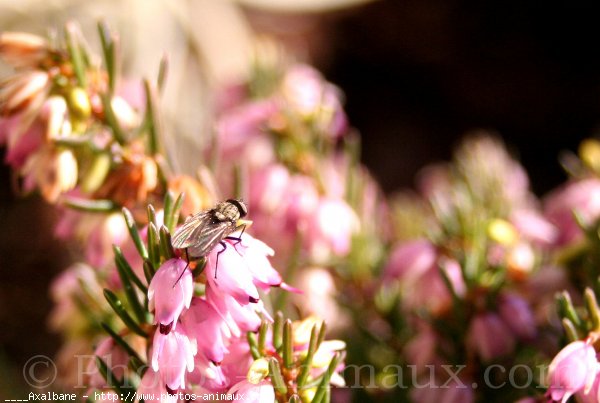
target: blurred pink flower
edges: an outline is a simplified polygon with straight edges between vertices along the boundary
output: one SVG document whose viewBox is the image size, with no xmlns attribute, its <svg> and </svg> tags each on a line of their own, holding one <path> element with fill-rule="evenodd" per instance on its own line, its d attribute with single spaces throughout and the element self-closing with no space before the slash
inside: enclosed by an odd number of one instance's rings
<svg viewBox="0 0 600 403">
<path fill-rule="evenodd" d="M 453 381 L 446 385 L 446 381 L 436 380 L 434 384 L 430 386 L 424 386 L 411 389 L 410 396 L 412 401 L 416 403 L 473 403 L 475 400 L 475 394 L 469 382 L 461 380 L 459 381 Z"/>
<path fill-rule="evenodd" d="M 5 159 L 5 163 L 9 165 L 14 169 L 19 169 L 23 167 L 27 158 L 31 155 L 43 144 L 44 140 L 45 128 L 43 123 L 37 119 L 28 127 L 22 127 L 22 122 L 23 116 L 18 114 L 7 117 L 0 118 L 0 144 L 6 144 L 7 148 Z"/>
<path fill-rule="evenodd" d="M 500 318 L 497 314 L 489 312 L 479 314 L 472 318 L 467 334 L 467 345 L 479 355 L 483 361 L 488 362 L 511 353 L 512 353 L 515 347 L 515 339 L 513 334 L 506 324 Z"/>
<path fill-rule="evenodd" d="M 437 354 L 437 349 L 439 345 L 440 341 L 438 337 L 428 324 L 423 329 L 419 330 L 411 340 L 404 346 L 404 353 L 409 364 L 414 365 L 418 373 L 424 372 L 428 365 L 436 364 L 440 363 L 440 359 Z"/>
<path fill-rule="evenodd" d="M 553 244 L 559 235 L 557 228 L 553 225 L 541 214 L 534 210 L 528 209 L 520 209 L 513 211 L 510 215 L 510 221 L 521 235 L 528 241 L 534 242 L 541 245 Z"/>
<path fill-rule="evenodd" d="M 499 296 L 498 311 L 503 321 L 519 339 L 526 340 L 531 340 L 535 337 L 537 332 L 535 319 L 527 301 L 518 295 L 510 293 L 506 293 Z"/>
<path fill-rule="evenodd" d="M 559 352 L 554 358 L 549 366 L 548 379 L 549 386 L 547 396 L 554 401 L 560 401 L 564 403 L 574 394 L 581 391 L 586 395 L 590 391 L 598 374 L 599 366 L 593 346 L 583 341 L 576 341 L 570 343 Z"/>
<path fill-rule="evenodd" d="M 103 217 L 95 223 L 94 228 L 89 232 L 88 241 L 86 245 L 86 259 L 94 267 L 99 268 L 103 267 L 114 259 L 113 245 L 120 246 L 124 245 L 130 238 L 125 221 L 121 213 L 113 213 Z"/>
<path fill-rule="evenodd" d="M 116 345 L 112 337 L 105 337 L 97 346 L 93 354 L 103 359 L 114 375 L 114 376 L 121 380 L 123 376 L 128 368 L 129 356 L 120 346 Z M 94 359 L 89 362 L 86 374 L 92 374 L 88 382 L 88 387 L 93 388 L 104 388 L 111 384 L 113 380 L 109 383 L 104 379 L 97 367 L 96 360 Z"/>
<path fill-rule="evenodd" d="M 336 298 L 338 291 L 333 277 L 329 270 L 319 267 L 306 267 L 297 273 L 297 279 L 295 282 L 299 288 L 304 293 L 294 295 L 294 300 L 303 317 L 314 315 L 325 321 L 329 329 L 342 329 L 350 323 L 350 319 L 346 311 L 340 308 L 337 302 Z"/>
<path fill-rule="evenodd" d="M 245 147 L 257 137 L 260 137 L 267 125 L 268 120 L 277 110 L 277 105 L 273 100 L 267 99 L 248 103 L 230 110 L 222 115 L 217 123 L 218 145 L 220 149 L 219 153 L 225 158 L 233 158 L 240 155 Z"/>
<path fill-rule="evenodd" d="M 354 233 L 358 231 L 360 223 L 356 214 L 352 208 L 342 199 L 322 198 L 319 202 L 316 210 L 309 220 L 304 237 L 304 241 L 314 260 L 318 262 L 326 261 L 331 255 L 338 256 L 345 256 L 350 250 L 352 237 Z"/>
<path fill-rule="evenodd" d="M 410 281 L 416 279 L 421 276 L 433 266 L 437 263 L 437 252 L 435 247 L 430 241 L 423 239 L 416 240 L 400 244 L 394 248 L 384 268 L 384 274 L 385 278 L 390 279 L 398 278 L 403 280 Z"/>
<path fill-rule="evenodd" d="M 292 109 L 305 119 L 310 119 L 316 122 L 325 135 L 335 139 L 343 135 L 347 128 L 347 119 L 340 101 L 342 95 L 340 90 L 332 84 L 326 81 L 322 75 L 315 69 L 307 65 L 300 64 L 292 67 L 286 73 L 282 81 L 281 88 L 283 98 Z"/>
<path fill-rule="evenodd" d="M 559 235 L 556 241 L 557 245 L 564 245 L 575 241 L 582 235 L 581 230 L 574 217 L 575 212 L 580 215 L 585 224 L 591 224 L 600 217 L 600 179 L 593 178 L 576 181 L 572 181 L 553 191 L 545 198 L 544 205 L 544 211 L 546 216 L 559 230 Z"/>
<path fill-rule="evenodd" d="M 289 186 L 290 174 L 287 168 L 281 164 L 270 164 L 253 173 L 250 179 L 251 186 L 249 187 L 250 191 L 249 200 L 252 211 L 259 211 L 270 215 L 279 214 L 283 212 Z"/>
<path fill-rule="evenodd" d="M 434 313 L 441 313 L 446 311 L 451 307 L 452 297 L 447 284 L 441 274 L 440 269 L 444 272 L 454 291 L 460 298 L 466 294 L 466 285 L 463 278 L 460 265 L 453 259 L 439 257 L 434 245 L 426 240 L 420 239 L 401 244 L 392 253 L 384 269 L 384 281 L 397 279 L 404 291 L 403 296 L 404 302 L 409 309 L 416 309 L 425 307 Z"/>
<path fill-rule="evenodd" d="M 187 263 L 181 259 L 171 259 L 162 264 L 153 277 L 148 290 L 149 310 L 154 312 L 154 322 L 160 324 L 160 333 L 167 334 L 176 328 L 177 321 L 184 308 L 189 308 L 193 293 L 193 281 L 191 272 L 187 267 Z"/>
</svg>

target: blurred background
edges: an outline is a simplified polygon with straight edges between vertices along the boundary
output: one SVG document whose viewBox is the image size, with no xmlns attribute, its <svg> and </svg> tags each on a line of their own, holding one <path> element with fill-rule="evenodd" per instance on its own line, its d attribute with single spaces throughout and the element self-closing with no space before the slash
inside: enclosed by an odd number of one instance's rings
<svg viewBox="0 0 600 403">
<path fill-rule="evenodd" d="M 597 10 L 582 7 L 516 2 L 470 2 L 459 0 L 390 0 L 386 1 L 332 0 L 327 1 L 243 0 L 235 2 L 215 1 L 82 1 L 70 0 L 0 2 L 0 30 L 25 31 L 41 34 L 60 28 L 68 19 L 76 19 L 96 50 L 96 21 L 104 17 L 121 35 L 124 71 L 132 77 L 155 76 L 161 55 L 167 53 L 170 61 L 168 83 L 163 102 L 170 129 L 185 138 L 169 146 L 181 162 L 181 171 L 198 158 L 197 147 L 211 126 L 209 108 L 210 90 L 218 85 L 244 79 L 253 33 L 274 36 L 296 60 L 310 62 L 344 91 L 350 122 L 362 135 L 362 158 L 388 194 L 413 184 L 414 175 L 427 163 L 449 158 L 452 148 L 467 131 L 483 128 L 498 132 L 528 170 L 534 191 L 540 196 L 566 179 L 557 159 L 561 151 L 574 151 L 581 140 L 596 133 L 600 120 L 600 35 L 596 27 Z M 0 324 L 0 390 L 14 390 L 26 359 L 38 354 L 52 355 L 60 341 L 47 330 L 46 318 L 51 306 L 47 291 L 50 280 L 73 260 L 71 252 L 52 238 L 53 210 L 36 197 L 20 197 L 13 192 L 14 181 L 7 167 L 0 166 Z"/>
</svg>

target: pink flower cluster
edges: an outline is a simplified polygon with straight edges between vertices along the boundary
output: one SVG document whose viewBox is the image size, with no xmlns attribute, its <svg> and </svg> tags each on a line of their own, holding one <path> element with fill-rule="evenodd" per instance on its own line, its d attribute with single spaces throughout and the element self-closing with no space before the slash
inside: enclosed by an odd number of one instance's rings
<svg viewBox="0 0 600 403">
<path fill-rule="evenodd" d="M 291 246 L 299 235 L 304 247 L 314 262 L 323 262 L 334 256 L 346 256 L 350 250 L 352 235 L 359 230 L 359 222 L 356 212 L 350 207 L 345 199 L 348 165 L 348 161 L 333 151 L 333 146 L 347 131 L 346 117 L 341 106 L 339 90 L 327 81 L 313 68 L 299 64 L 287 70 L 275 91 L 266 98 L 232 102 L 222 112 L 217 124 L 218 146 L 216 152 L 220 155 L 219 182 L 225 184 L 231 181 L 234 164 L 240 164 L 247 179 L 246 185 L 249 190 L 249 207 L 252 211 L 255 223 L 254 232 L 274 247 L 285 261 Z M 320 156 L 314 152 L 314 145 L 320 142 L 327 151 Z"/>
<path fill-rule="evenodd" d="M 252 361 L 244 334 L 249 331 L 256 331 L 260 325 L 261 317 L 270 318 L 260 299 L 259 290 L 266 292 L 272 287 L 285 286 L 280 276 L 270 263 L 269 258 L 274 252 L 265 244 L 244 232 L 241 243 L 227 242 L 227 246 L 223 251 L 219 245 L 207 257 L 205 273 L 206 277 L 204 296 L 195 295 L 192 274 L 185 260 L 177 258 L 166 261 L 155 274 L 148 289 L 149 309 L 154 312 L 154 320 L 157 325 L 152 344 L 150 356 L 151 367 L 145 374 L 140 392 L 169 392 L 203 390 L 224 392 L 246 378 L 246 373 Z"/>
</svg>

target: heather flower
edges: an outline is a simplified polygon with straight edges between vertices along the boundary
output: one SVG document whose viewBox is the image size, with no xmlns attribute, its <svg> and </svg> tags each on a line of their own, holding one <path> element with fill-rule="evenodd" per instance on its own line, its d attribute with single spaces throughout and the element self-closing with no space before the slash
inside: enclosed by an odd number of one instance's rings
<svg viewBox="0 0 600 403">
<path fill-rule="evenodd" d="M 257 384 L 253 384 L 247 380 L 243 380 L 232 386 L 227 393 L 231 395 L 235 395 L 244 396 L 244 401 L 248 401 L 254 403 L 272 403 L 275 399 L 275 392 L 272 384 L 268 380 L 264 380 Z"/>
<path fill-rule="evenodd" d="M 253 281 L 253 277 L 241 252 L 238 252 L 233 242 L 225 240 L 225 247 L 219 246 L 215 247 L 210 253 L 207 258 L 206 271 L 208 284 L 211 288 L 215 288 L 218 292 L 232 296 L 241 304 L 247 304 L 250 302 L 258 302 L 259 298 L 258 291 Z M 242 237 L 242 244 L 247 236 L 245 233 Z"/>
<path fill-rule="evenodd" d="M 187 389 L 197 390 L 199 388 L 203 388 L 205 392 L 224 391 L 227 386 L 232 384 L 227 382 L 227 380 L 223 373 L 223 368 L 221 363 L 214 363 L 212 361 L 199 351 L 194 357 L 194 369 L 186 375 Z"/>
<path fill-rule="evenodd" d="M 190 340 L 182 325 L 167 334 L 163 334 L 159 329 L 156 330 L 153 341 L 152 348 L 151 362 L 153 370 L 159 372 L 161 381 L 166 385 L 167 391 L 173 392 L 186 387 L 185 380 L 185 373 L 193 371 L 194 367 L 194 356 L 196 353 L 196 348 Z"/>
<path fill-rule="evenodd" d="M 437 354 L 437 349 L 440 343 L 439 338 L 429 325 L 424 325 L 404 347 L 404 353 L 407 359 L 407 362 L 415 366 L 417 371 L 420 373 L 426 369 L 428 365 L 439 363 L 440 360 Z"/>
<path fill-rule="evenodd" d="M 459 297 L 463 297 L 467 291 L 460 266 L 455 260 L 440 257 L 432 243 L 425 240 L 414 240 L 398 246 L 392 253 L 384 269 L 384 278 L 389 279 L 397 279 L 405 292 L 403 296 L 406 307 L 412 309 L 422 307 L 426 307 L 430 312 L 439 314 L 448 310 L 451 306 L 452 298 L 448 285 L 440 273 L 440 268 L 444 272 L 446 277 L 449 281 L 454 293 Z"/>
<path fill-rule="evenodd" d="M 213 287 L 208 286 L 206 290 L 206 300 L 210 303 L 223 319 L 234 336 L 239 337 L 243 331 L 257 331 L 261 321 L 258 312 L 266 313 L 260 300 L 254 303 L 240 303 L 237 299 L 230 295 L 225 293 L 221 293 Z"/>
<path fill-rule="evenodd" d="M 221 294 L 227 294 L 235 298 L 239 304 L 245 305 L 250 302 L 255 303 L 259 301 L 257 286 L 266 291 L 271 287 L 278 286 L 288 287 L 282 281 L 281 276 L 272 266 L 269 259 L 275 252 L 264 243 L 254 238 L 245 232 L 241 237 L 241 242 L 225 240 L 225 248 L 218 246 L 208 255 L 206 268 L 208 285 Z"/>
<path fill-rule="evenodd" d="M 270 117 L 277 111 L 277 104 L 271 100 L 267 99 L 246 104 L 233 109 L 222 115 L 217 124 L 217 131 L 219 138 L 219 152 L 225 158 L 239 158 L 248 144 L 253 142 L 256 138 L 261 136 L 265 127 Z"/>
<path fill-rule="evenodd" d="M 418 278 L 435 265 L 437 258 L 437 253 L 433 244 L 427 240 L 421 239 L 411 241 L 398 245 L 392 252 L 384 269 L 384 276 L 388 279 L 400 278 L 407 281 Z"/>
<path fill-rule="evenodd" d="M 78 303 L 84 302 L 87 305 L 94 306 L 99 304 L 103 300 L 102 291 L 102 287 L 93 268 L 83 263 L 76 263 L 65 270 L 53 279 L 50 288 L 50 296 L 54 304 L 53 308 L 49 315 L 48 322 L 51 329 L 72 336 L 79 335 L 85 333 L 89 325 L 86 314 L 80 310 Z M 98 318 L 105 312 L 98 312 Z M 82 284 L 85 284 L 85 289 L 82 289 Z"/>
<path fill-rule="evenodd" d="M 0 143 L 6 143 L 7 149 L 5 159 L 5 163 L 17 170 L 21 169 L 26 162 L 28 158 L 44 144 L 44 137 L 45 129 L 44 124 L 41 119 L 37 119 L 27 128 L 22 128 L 22 115 L 18 114 L 0 119 Z"/>
<path fill-rule="evenodd" d="M 576 393 L 577 398 L 578 402 L 583 403 L 597 403 L 600 399 L 600 371 L 597 371 L 594 380 L 594 382 L 589 390 L 585 389 Z"/>
<path fill-rule="evenodd" d="M 357 216 L 353 209 L 344 201 L 340 199 L 322 198 L 307 225 L 305 236 L 306 246 L 312 257 L 317 262 L 322 262 L 327 260 L 331 255 L 338 256 L 346 256 L 350 250 L 352 237 L 359 229 L 359 221 Z"/>
<path fill-rule="evenodd" d="M 77 183 L 78 175 L 77 177 L 78 167 L 77 162 L 73 153 L 70 149 L 63 149 L 52 147 L 45 147 L 38 151 L 29 158 L 23 168 L 24 182 L 24 191 L 31 191 L 38 188 L 45 199 L 50 202 L 56 202 L 60 195 L 74 188 Z"/>
<path fill-rule="evenodd" d="M 582 220 L 584 224 L 591 224 L 600 217 L 600 179 L 592 178 L 576 181 L 572 181 L 552 192 L 544 199 L 544 211 L 546 216 L 559 230 L 559 235 L 556 241 L 557 245 L 563 245 L 580 240 L 582 233 L 581 229 L 575 219 L 574 213 L 577 213 Z"/>
<path fill-rule="evenodd" d="M 99 189 L 94 193 L 94 197 L 101 199 L 107 199 L 112 200 L 125 207 L 133 208 L 147 201 L 150 194 L 155 190 L 158 185 L 158 168 L 155 160 L 144 154 L 141 144 L 136 143 L 131 145 L 128 149 L 123 151 L 123 159 L 121 163 L 111 171 Z"/>
<path fill-rule="evenodd" d="M 513 334 L 505 323 L 500 318 L 497 314 L 489 312 L 479 314 L 472 318 L 467 334 L 467 345 L 482 358 L 482 360 L 488 362 L 500 357 L 510 354 L 514 351 L 515 343 L 515 339 Z"/>
<path fill-rule="evenodd" d="M 36 35 L 19 32 L 11 32 L 7 31 L 0 34 L 0 58 L 10 65 L 16 68 L 29 68 L 38 66 L 49 53 L 48 44 L 46 39 Z"/>
<path fill-rule="evenodd" d="M 220 363 L 223 359 L 225 354 L 228 350 L 226 344 L 227 339 L 230 335 L 225 323 L 217 311 L 206 300 L 199 298 L 193 298 L 190 307 L 181 318 L 184 325 L 188 331 L 191 339 L 195 340 L 198 351 L 214 363 Z"/>
<path fill-rule="evenodd" d="M 48 74 L 44 71 L 34 70 L 20 73 L 5 81 L 0 86 L 0 110 L 6 115 L 20 112 L 26 109 L 30 113 L 35 109 L 39 109 L 47 95 L 49 90 L 50 82 Z"/>
<path fill-rule="evenodd" d="M 520 235 L 526 240 L 542 246 L 553 244 L 559 235 L 557 228 L 553 225 L 541 214 L 534 210 L 528 209 L 518 209 L 510 213 L 510 221 L 514 226 Z"/>
<path fill-rule="evenodd" d="M 573 341 L 565 347 L 555 356 L 550 365 L 548 375 L 548 380 L 549 386 L 547 394 L 550 399 L 564 403 L 574 394 L 582 391 L 584 394 L 588 394 L 593 386 L 599 370 L 599 364 L 596 358 L 596 353 L 593 346 L 586 342 L 582 341 Z"/>
<path fill-rule="evenodd" d="M 412 389 L 410 395 L 413 402 L 420 403 L 435 403 L 439 402 L 450 403 L 473 403 L 475 400 L 475 393 L 471 386 L 471 382 L 464 380 L 454 380 L 444 387 L 422 387 Z M 436 380 L 436 385 L 444 385 L 446 381 Z"/>
<path fill-rule="evenodd" d="M 500 316 L 504 322 L 519 339 L 526 340 L 532 340 L 536 335 L 537 331 L 534 317 L 530 307 L 526 300 L 514 293 L 506 293 L 499 296 L 498 311 Z"/>
<path fill-rule="evenodd" d="M 148 289 L 149 310 L 154 312 L 154 322 L 159 324 L 161 333 L 167 334 L 176 328 L 177 320 L 185 307 L 189 309 L 193 293 L 193 281 L 191 271 L 187 268 L 187 264 L 184 260 L 178 259 L 171 259 L 162 264 L 152 279 Z"/>
<path fill-rule="evenodd" d="M 308 267 L 301 270 L 297 275 L 296 285 L 303 293 L 294 295 L 294 301 L 304 316 L 314 315 L 324 320 L 330 329 L 338 329 L 343 328 L 348 325 L 350 319 L 345 311 L 338 306 L 336 299 L 338 288 L 330 271 L 324 268 L 318 267 Z"/>
<path fill-rule="evenodd" d="M 318 71 L 308 65 L 296 65 L 288 70 L 282 80 L 281 87 L 281 94 L 288 107 L 306 120 L 314 121 L 324 134 L 334 139 L 342 136 L 347 128 L 347 120 L 341 104 L 341 91 L 326 81 Z"/>
<path fill-rule="evenodd" d="M 113 245 L 122 246 L 130 239 L 125 221 L 121 213 L 114 213 L 104 217 L 94 225 L 89 233 L 86 251 L 86 260 L 93 266 L 99 268 L 103 267 L 114 259 L 113 252 Z"/>
<path fill-rule="evenodd" d="M 145 397 L 144 401 L 148 401 L 160 403 L 174 403 L 178 402 L 178 395 L 169 393 L 165 386 L 164 382 L 162 382 L 160 374 L 151 368 L 149 368 L 142 378 L 138 387 L 136 396 L 139 402 L 139 396 Z"/>
<path fill-rule="evenodd" d="M 115 344 L 114 340 L 110 337 L 105 337 L 98 345 L 94 351 L 94 355 L 103 359 L 116 378 L 122 379 L 128 367 L 129 355 L 119 346 Z M 107 382 L 101 375 L 97 368 L 95 360 L 90 360 L 86 373 L 91 374 L 90 379 L 85 383 L 91 388 L 102 388 L 107 386 Z"/>
</svg>

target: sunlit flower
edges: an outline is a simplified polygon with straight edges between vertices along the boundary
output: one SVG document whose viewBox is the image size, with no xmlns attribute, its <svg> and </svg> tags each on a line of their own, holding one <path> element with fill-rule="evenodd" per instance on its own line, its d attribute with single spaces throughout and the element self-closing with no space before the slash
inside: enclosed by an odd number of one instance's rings
<svg viewBox="0 0 600 403">
<path fill-rule="evenodd" d="M 581 391 L 585 394 L 589 393 L 593 385 L 598 373 L 600 365 L 596 358 L 596 353 L 593 346 L 583 341 L 576 341 L 570 343 L 559 352 L 554 358 L 549 366 L 548 379 L 549 386 L 548 391 L 548 397 L 554 401 L 560 401 L 564 403 L 574 394 Z"/>
<path fill-rule="evenodd" d="M 176 328 L 177 320 L 184 308 L 189 308 L 191 302 L 193 291 L 193 281 L 191 271 L 188 269 L 185 261 L 180 259 L 172 259 L 165 262 L 157 271 L 153 277 L 148 290 L 149 310 L 154 312 L 154 321 L 161 325 L 160 330 L 163 334 L 167 334 Z"/>
<path fill-rule="evenodd" d="M 73 153 L 70 149 L 66 149 L 51 147 L 44 147 L 30 157 L 23 168 L 24 182 L 24 187 L 25 191 L 31 191 L 37 188 L 45 199 L 50 202 L 56 202 L 60 195 L 74 188 L 77 183 L 78 175 L 78 167 L 77 162 Z"/>
<path fill-rule="evenodd" d="M 269 380 L 265 380 L 257 384 L 250 383 L 248 380 L 243 380 L 232 386 L 227 393 L 231 395 L 235 395 L 244 396 L 244 400 L 254 403 L 272 403 L 275 399 L 275 394 L 273 386 Z"/>
<path fill-rule="evenodd" d="M 173 392 L 186 387 L 185 378 L 185 373 L 193 371 L 194 367 L 194 356 L 196 353 L 196 348 L 190 341 L 183 327 L 184 326 L 180 326 L 167 334 L 164 334 L 157 329 L 153 340 L 151 360 L 152 369 L 160 374 L 160 378 L 168 391 Z"/>
<path fill-rule="evenodd" d="M 5 31 L 0 34 L 0 58 L 10 65 L 16 68 L 32 68 L 38 66 L 49 54 L 48 42 L 45 38 L 35 35 L 27 33 Z"/>
<path fill-rule="evenodd" d="M 111 171 L 103 184 L 95 193 L 96 198 L 113 200 L 122 205 L 132 209 L 139 204 L 146 203 L 151 192 L 154 191 L 158 184 L 158 168 L 154 159 L 144 155 L 141 145 L 136 144 L 124 154 L 122 163 L 118 165 L 115 169 Z"/>
</svg>

